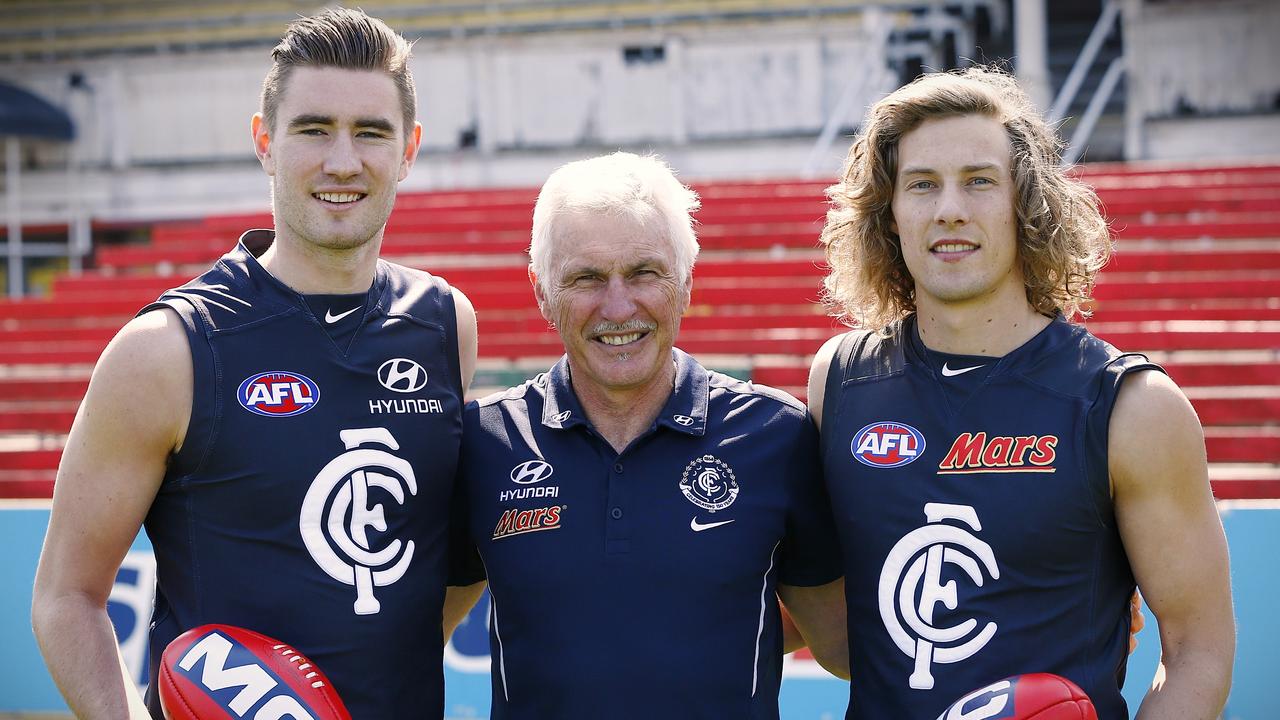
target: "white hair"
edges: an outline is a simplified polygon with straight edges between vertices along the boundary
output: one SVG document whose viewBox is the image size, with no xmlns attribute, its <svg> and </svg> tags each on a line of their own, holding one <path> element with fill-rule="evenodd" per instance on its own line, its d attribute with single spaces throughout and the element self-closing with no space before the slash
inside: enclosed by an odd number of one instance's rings
<svg viewBox="0 0 1280 720">
<path fill-rule="evenodd" d="M 675 269 L 681 280 L 689 277 L 699 249 L 693 226 L 692 213 L 701 206 L 697 194 L 678 180 L 669 166 L 657 156 L 642 157 L 631 153 L 617 152 L 611 154 L 565 164 L 552 173 L 541 189 L 534 210 L 530 254 L 532 270 L 544 292 L 551 290 L 548 283 L 551 266 L 551 244 L 557 237 L 556 229 L 559 219 L 569 213 L 610 213 L 628 216 L 644 226 L 663 225 L 675 252 Z"/>
</svg>

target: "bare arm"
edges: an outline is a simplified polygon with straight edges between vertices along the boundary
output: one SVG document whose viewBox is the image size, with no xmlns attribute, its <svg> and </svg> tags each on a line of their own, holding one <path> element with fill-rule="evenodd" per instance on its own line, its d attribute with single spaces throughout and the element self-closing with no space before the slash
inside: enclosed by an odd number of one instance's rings
<svg viewBox="0 0 1280 720">
<path fill-rule="evenodd" d="M 820 665 L 835 676 L 848 680 L 850 676 L 846 604 L 843 578 L 827 584 L 813 587 L 779 585 L 778 595 L 796 628 Z M 788 652 L 801 646 L 785 648 Z"/>
<path fill-rule="evenodd" d="M 453 288 L 452 292 L 454 299 L 457 328 L 457 334 L 459 350 L 459 365 L 461 372 L 464 396 L 469 388 L 474 377 L 477 363 L 478 347 L 478 338 L 476 314 L 473 305 L 465 295 L 457 288 Z"/>
<path fill-rule="evenodd" d="M 77 413 L 56 477 L 51 517 L 34 584 L 32 606 L 32 627 L 51 674 L 77 718 L 149 718 L 139 696 L 122 672 L 116 638 L 105 608 L 119 565 L 135 537 L 161 483 L 169 456 L 184 438 L 192 397 L 192 368 L 185 334 L 175 312 L 154 311 L 131 321 L 108 346 L 95 369 L 87 394 Z"/>
<path fill-rule="evenodd" d="M 1230 686 L 1235 640 L 1226 540 L 1209 488 L 1203 433 L 1191 405 L 1172 380 L 1159 372 L 1142 372 L 1125 379 L 1110 422 L 1108 457 L 1118 526 L 1137 581 L 1157 621 L 1162 647 L 1161 666 L 1137 716 L 1141 718 L 1216 719 L 1223 709 Z"/>
<path fill-rule="evenodd" d="M 809 411 L 820 431 L 825 397 L 825 387 L 829 369 L 843 335 L 838 335 L 827 340 L 819 350 L 812 363 L 808 380 L 807 395 L 807 402 Z"/>
<path fill-rule="evenodd" d="M 457 627 L 467 615 L 478 600 L 487 585 L 486 581 L 481 581 L 467 586 L 450 586 L 446 588 L 446 594 L 443 612 L 443 620 L 444 640 L 446 644 Z"/>
</svg>

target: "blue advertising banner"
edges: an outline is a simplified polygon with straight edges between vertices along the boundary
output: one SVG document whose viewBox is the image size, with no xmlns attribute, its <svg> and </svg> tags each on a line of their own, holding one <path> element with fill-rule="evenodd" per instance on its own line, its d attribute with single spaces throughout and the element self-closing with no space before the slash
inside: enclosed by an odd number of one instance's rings
<svg viewBox="0 0 1280 720">
<path fill-rule="evenodd" d="M 1269 720 L 1280 716 L 1280 701 L 1270 689 L 1272 645 L 1280 635 L 1280 617 L 1273 610 L 1274 597 L 1280 596 L 1280 574 L 1275 572 L 1274 549 L 1280 546 L 1280 503 L 1238 501 L 1219 504 L 1232 555 L 1232 572 L 1238 627 L 1238 645 L 1233 688 L 1224 717 L 1228 720 Z M 30 590 L 48 518 L 48 504 L 7 501 L 0 505 L 0 541 L 7 550 L 0 558 L 0 581 L 7 590 L 0 597 L 0 665 L 8 670 L 0 676 L 0 714 L 22 712 L 65 712 L 66 707 L 44 667 L 30 629 Z M 445 650 L 446 716 L 449 720 L 487 718 L 490 709 L 488 607 L 486 595 L 459 628 Z M 107 609 L 119 636 L 123 656 L 141 686 L 146 681 L 146 637 L 155 580 L 150 545 L 145 536 L 140 536 L 119 570 Z M 843 717 L 849 685 L 828 675 L 811 660 L 790 657 L 785 666 L 780 702 L 784 720 L 837 720 Z M 1159 640 L 1150 611 L 1146 610 L 1150 626 L 1140 636 L 1140 646 L 1130 660 L 1125 695 L 1134 711 L 1152 678 L 1159 656 Z"/>
</svg>

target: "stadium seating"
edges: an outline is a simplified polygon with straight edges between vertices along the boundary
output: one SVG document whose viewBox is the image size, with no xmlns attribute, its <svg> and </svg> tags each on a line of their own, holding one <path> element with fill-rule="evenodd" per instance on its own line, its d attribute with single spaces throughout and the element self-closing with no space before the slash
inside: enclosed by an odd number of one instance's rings
<svg viewBox="0 0 1280 720">
<path fill-rule="evenodd" d="M 1182 385 L 1205 426 L 1214 492 L 1221 498 L 1280 498 L 1280 177 L 1280 167 L 1151 167 L 1091 166 L 1083 177 L 1097 188 L 1117 236 L 1117 253 L 1097 284 L 1090 329 L 1123 348 L 1148 352 Z M 48 497 L 62 446 L 96 358 L 120 325 L 162 291 L 197 273 L 228 248 L 244 228 L 270 226 L 270 217 L 261 213 L 155 225 L 148 244 L 101 247 L 92 272 L 57 279 L 48 297 L 0 302 L 0 497 Z M 808 362 L 824 340 L 844 328 L 820 304 L 824 257 L 816 241 L 826 207 L 820 181 L 715 183 L 698 187 L 705 206 L 698 216 L 703 253 L 696 267 L 693 300 L 682 326 L 679 344 L 714 367 L 804 396 Z M 547 366 L 560 352 L 560 341 L 535 308 L 524 265 L 534 190 L 525 188 L 402 195 L 386 232 L 383 255 L 437 273 L 465 291 L 477 307 L 481 332 L 481 368 L 474 395 L 512 383 Z"/>
</svg>

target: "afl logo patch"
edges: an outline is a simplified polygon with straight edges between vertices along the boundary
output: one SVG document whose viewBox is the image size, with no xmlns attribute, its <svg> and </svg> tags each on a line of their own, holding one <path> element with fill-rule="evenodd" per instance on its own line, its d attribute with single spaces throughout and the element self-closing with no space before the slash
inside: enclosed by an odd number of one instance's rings
<svg viewBox="0 0 1280 720">
<path fill-rule="evenodd" d="M 924 451 L 926 444 L 923 434 L 912 426 L 890 421 L 879 421 L 865 426 L 854 437 L 851 443 L 851 452 L 857 460 L 867 466 L 879 468 L 891 468 L 906 465 L 918 459 Z"/>
<path fill-rule="evenodd" d="M 237 390 L 237 398 L 242 407 L 256 414 L 271 417 L 286 417 L 301 414 L 313 408 L 318 402 L 320 396 L 318 386 L 310 379 L 298 373 L 279 371 L 269 371 L 252 376 L 243 381 Z"/>
<path fill-rule="evenodd" d="M 530 460 L 513 467 L 510 473 L 510 477 L 513 482 L 524 485 L 538 483 L 550 477 L 553 473 L 553 467 L 547 462 L 540 460 Z"/>
<path fill-rule="evenodd" d="M 679 485 L 682 492 L 687 499 L 696 506 L 713 512 L 727 508 L 735 501 L 739 493 L 739 489 L 734 472 L 727 464 L 712 455 L 708 454 L 695 459 L 686 466 Z"/>
<path fill-rule="evenodd" d="M 404 358 L 396 358 L 385 361 L 378 369 L 377 376 L 379 383 L 388 390 L 401 393 L 411 393 L 422 389 L 427 383 L 427 373 L 423 367 L 415 361 Z"/>
</svg>

